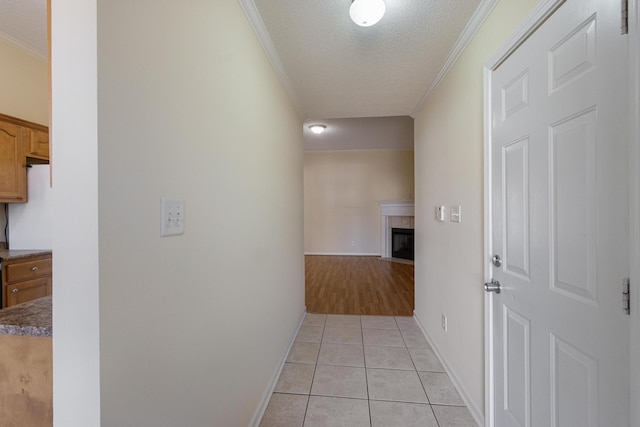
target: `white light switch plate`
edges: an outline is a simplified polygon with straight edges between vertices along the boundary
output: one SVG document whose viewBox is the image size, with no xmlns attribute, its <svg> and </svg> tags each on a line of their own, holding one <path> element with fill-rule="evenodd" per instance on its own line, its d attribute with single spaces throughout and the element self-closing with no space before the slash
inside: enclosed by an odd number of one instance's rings
<svg viewBox="0 0 640 427">
<path fill-rule="evenodd" d="M 446 210 L 445 206 L 436 206 L 435 213 L 435 217 L 437 221 L 444 222 L 445 220 Z"/>
<path fill-rule="evenodd" d="M 161 198 L 161 236 L 165 236 L 180 235 L 184 234 L 184 200 Z"/>
<path fill-rule="evenodd" d="M 451 206 L 450 216 L 451 220 L 451 222 L 461 222 L 461 207 L 462 206 L 459 205 L 455 206 Z"/>
</svg>

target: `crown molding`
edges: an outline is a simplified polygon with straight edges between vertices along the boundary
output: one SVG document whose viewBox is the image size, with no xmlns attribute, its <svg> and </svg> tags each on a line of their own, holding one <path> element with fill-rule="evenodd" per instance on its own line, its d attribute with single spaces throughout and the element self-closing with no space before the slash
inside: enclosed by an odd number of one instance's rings
<svg viewBox="0 0 640 427">
<path fill-rule="evenodd" d="M 47 55 L 22 42 L 19 40 L 7 34 L 0 31 L 0 40 L 35 57 L 41 61 L 48 62 Z"/>
<path fill-rule="evenodd" d="M 248 20 L 275 72 L 284 90 L 291 102 L 300 119 L 304 121 L 306 118 L 296 93 L 286 72 L 276 49 L 256 6 L 254 0 L 238 0 Z"/>
<path fill-rule="evenodd" d="M 416 115 L 432 95 L 458 59 L 497 4 L 499 0 L 482 0 L 462 32 L 448 56 L 443 66 L 435 78 L 431 83 L 410 115 L 415 118 Z"/>
</svg>

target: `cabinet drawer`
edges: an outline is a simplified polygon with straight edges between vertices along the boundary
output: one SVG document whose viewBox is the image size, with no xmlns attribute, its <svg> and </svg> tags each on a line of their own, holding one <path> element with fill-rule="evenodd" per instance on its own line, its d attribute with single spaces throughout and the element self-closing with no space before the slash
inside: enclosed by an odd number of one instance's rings
<svg viewBox="0 0 640 427">
<path fill-rule="evenodd" d="M 45 276 L 50 276 L 52 272 L 52 261 L 50 257 L 45 259 L 41 259 L 26 261 L 14 264 L 10 264 L 5 267 L 7 269 L 6 276 L 7 284 L 12 282 L 25 280 Z"/>
<path fill-rule="evenodd" d="M 51 282 L 49 278 L 41 278 L 23 282 L 13 285 L 6 286 L 6 302 L 3 306 L 8 307 L 26 302 L 35 299 L 51 295 Z"/>
</svg>

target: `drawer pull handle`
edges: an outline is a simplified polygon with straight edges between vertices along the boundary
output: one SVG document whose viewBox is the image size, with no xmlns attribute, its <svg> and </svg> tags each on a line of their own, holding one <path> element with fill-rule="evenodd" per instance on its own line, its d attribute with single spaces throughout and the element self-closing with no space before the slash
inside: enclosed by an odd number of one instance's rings
<svg viewBox="0 0 640 427">
<path fill-rule="evenodd" d="M 37 266 L 33 266 L 31 270 L 35 272 L 38 271 L 38 267 Z"/>
<path fill-rule="evenodd" d="M 14 288 L 12 291 L 12 293 L 16 294 L 17 292 L 18 294 L 19 290 L 18 288 Z"/>
</svg>

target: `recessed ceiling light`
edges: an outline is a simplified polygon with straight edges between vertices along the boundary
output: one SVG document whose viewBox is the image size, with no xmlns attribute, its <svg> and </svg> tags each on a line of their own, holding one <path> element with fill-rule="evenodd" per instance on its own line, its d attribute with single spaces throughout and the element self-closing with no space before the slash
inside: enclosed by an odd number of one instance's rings
<svg viewBox="0 0 640 427">
<path fill-rule="evenodd" d="M 314 125 L 309 125 L 309 129 L 315 134 L 321 134 L 326 128 L 326 126 L 321 124 L 312 124 Z"/>
<path fill-rule="evenodd" d="M 349 10 L 350 17 L 357 25 L 365 27 L 371 26 L 377 23 L 383 17 L 386 8 L 383 0 L 353 0 Z"/>
</svg>

